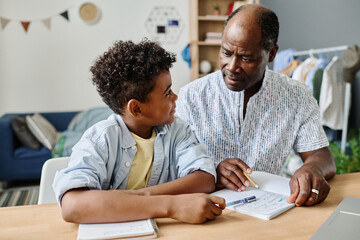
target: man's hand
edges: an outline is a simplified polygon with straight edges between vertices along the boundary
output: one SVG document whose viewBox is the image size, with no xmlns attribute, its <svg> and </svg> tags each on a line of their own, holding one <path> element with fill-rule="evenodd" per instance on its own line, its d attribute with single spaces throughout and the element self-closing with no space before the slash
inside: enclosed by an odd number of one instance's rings
<svg viewBox="0 0 360 240">
<path fill-rule="evenodd" d="M 246 189 L 246 187 L 250 186 L 250 183 L 243 173 L 243 171 L 246 171 L 250 175 L 252 171 L 250 167 L 241 160 L 237 158 L 231 158 L 223 160 L 219 165 L 218 165 L 216 170 L 217 172 L 217 183 L 216 185 L 217 189 L 221 189 L 225 187 L 232 190 L 237 191 L 241 191 Z"/>
<path fill-rule="evenodd" d="M 183 222 L 190 223 L 202 223 L 208 220 L 213 220 L 217 216 L 221 215 L 222 211 L 225 207 L 225 199 L 220 197 L 202 193 L 197 193 L 193 194 L 189 194 L 173 195 L 170 204 L 169 217 L 176 219 Z"/>
<path fill-rule="evenodd" d="M 306 165 L 304 165 L 296 171 L 290 181 L 290 186 L 291 194 L 287 200 L 290 203 L 294 203 L 298 206 L 304 205 L 308 206 L 316 204 L 322 202 L 327 196 L 330 190 L 330 186 L 326 180 L 321 174 L 319 170 L 313 167 Z M 317 191 L 319 192 L 317 195 Z"/>
<path fill-rule="evenodd" d="M 328 194 L 330 190 L 330 186 L 327 181 L 335 175 L 336 169 L 334 160 L 328 147 L 324 147 L 313 151 L 299 153 L 304 163 L 304 165 L 297 170 L 294 174 L 290 181 L 290 186 L 291 194 L 287 200 L 290 203 L 294 203 L 298 206 L 306 205 L 307 206 L 313 205 L 324 201 Z"/>
</svg>

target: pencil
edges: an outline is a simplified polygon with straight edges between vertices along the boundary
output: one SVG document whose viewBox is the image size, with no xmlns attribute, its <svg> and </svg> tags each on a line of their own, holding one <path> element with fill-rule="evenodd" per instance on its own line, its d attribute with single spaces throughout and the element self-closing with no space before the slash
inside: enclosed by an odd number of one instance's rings
<svg viewBox="0 0 360 240">
<path fill-rule="evenodd" d="M 247 179 L 257 188 L 259 188 L 257 184 L 255 183 L 253 179 L 251 179 L 249 175 L 244 171 L 243 172 L 244 174 Z"/>
</svg>

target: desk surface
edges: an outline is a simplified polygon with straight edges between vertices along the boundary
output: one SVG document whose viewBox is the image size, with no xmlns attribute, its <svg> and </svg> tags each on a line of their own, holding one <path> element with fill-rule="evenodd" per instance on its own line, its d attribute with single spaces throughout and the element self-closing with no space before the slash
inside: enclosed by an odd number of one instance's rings
<svg viewBox="0 0 360 240">
<path fill-rule="evenodd" d="M 168 218 L 162 219 L 156 219 L 160 231 L 158 239 L 228 239 L 248 239 L 309 239 L 313 234 L 331 214 L 338 204 L 342 201 L 344 197 L 355 197 L 360 198 L 360 190 L 359 186 L 360 178 L 360 173 L 337 175 L 330 181 L 332 187 L 329 195 L 325 201 L 318 205 L 310 207 L 296 207 L 277 217 L 269 221 L 259 219 L 228 210 L 223 211 L 223 214 L 215 220 L 202 224 L 195 225 L 182 223 Z M 55 204 L 45 204 L 43 205 L 37 205 L 0 208 L 0 239 L 76 239 L 77 235 L 78 225 L 66 222 L 62 219 L 59 207 Z"/>
</svg>

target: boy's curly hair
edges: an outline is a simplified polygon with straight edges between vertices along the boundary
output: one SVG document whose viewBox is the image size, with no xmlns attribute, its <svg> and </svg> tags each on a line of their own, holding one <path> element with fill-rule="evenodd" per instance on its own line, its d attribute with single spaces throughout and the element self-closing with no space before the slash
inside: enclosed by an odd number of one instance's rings
<svg viewBox="0 0 360 240">
<path fill-rule="evenodd" d="M 93 75 L 92 81 L 103 100 L 115 113 L 120 114 L 122 113 L 128 101 L 135 99 L 141 102 L 146 102 L 148 99 L 148 95 L 154 88 L 156 83 L 155 79 L 164 70 L 169 71 L 176 59 L 175 54 L 166 51 L 156 43 L 144 38 L 138 45 L 130 41 L 118 41 L 96 60 L 94 65 L 90 69 Z"/>
</svg>

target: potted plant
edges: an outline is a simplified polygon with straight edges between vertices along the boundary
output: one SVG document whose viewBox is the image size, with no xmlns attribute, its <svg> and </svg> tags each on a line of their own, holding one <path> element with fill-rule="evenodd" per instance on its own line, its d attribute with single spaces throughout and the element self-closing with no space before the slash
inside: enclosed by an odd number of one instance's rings
<svg viewBox="0 0 360 240">
<path fill-rule="evenodd" d="M 220 15 L 221 13 L 219 5 L 215 5 L 214 8 L 214 15 Z"/>
<path fill-rule="evenodd" d="M 333 142 L 330 142 L 330 146 L 329 146 L 335 161 L 336 167 L 336 174 L 341 174 L 355 172 L 359 172 L 360 170 L 360 130 L 357 137 L 356 134 L 354 130 L 351 131 L 351 136 L 349 140 L 349 145 L 350 151 L 348 154 L 344 153 L 341 152 L 341 150 L 337 144 Z"/>
</svg>

